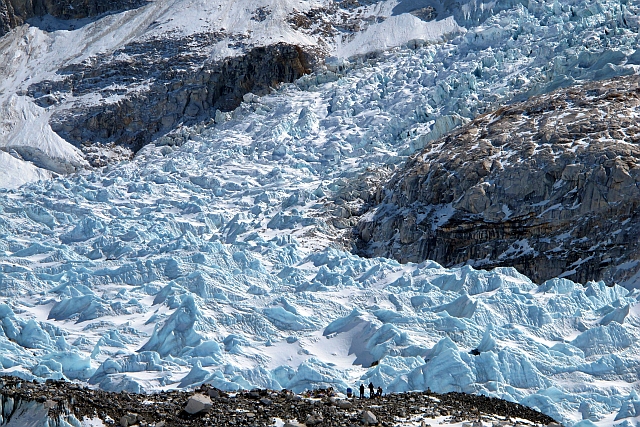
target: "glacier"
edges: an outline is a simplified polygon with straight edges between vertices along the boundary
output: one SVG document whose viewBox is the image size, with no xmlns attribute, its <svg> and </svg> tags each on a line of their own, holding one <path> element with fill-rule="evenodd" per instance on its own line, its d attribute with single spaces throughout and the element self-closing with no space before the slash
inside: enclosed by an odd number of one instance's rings
<svg viewBox="0 0 640 427">
<path fill-rule="evenodd" d="M 82 19 L 62 20 L 49 15 L 34 17 L 0 38 L 0 150 L 12 155 L 0 157 L 0 170 L 22 169 L 24 173 L 12 173 L 12 178 L 1 175 L 0 187 L 11 188 L 55 174 L 67 174 L 94 165 L 130 158 L 138 148 L 113 144 L 112 132 L 103 130 L 110 125 L 100 123 L 97 134 L 74 135 L 109 111 L 116 111 L 141 99 L 154 104 L 152 93 L 159 91 L 172 94 L 188 80 L 184 93 L 167 101 L 178 106 L 186 96 L 192 103 L 174 109 L 172 104 L 157 124 L 161 129 L 143 133 L 154 137 L 175 127 L 195 114 L 203 118 L 222 117 L 209 105 L 210 93 L 223 90 L 201 85 L 212 75 L 226 74 L 229 61 L 238 60 L 252 51 L 259 57 L 267 54 L 266 48 L 293 47 L 315 62 L 330 52 L 341 56 L 398 46 L 416 38 L 435 42 L 460 28 L 451 18 L 428 23 L 407 14 L 391 18 L 389 24 L 385 22 L 395 1 L 385 1 L 356 8 L 329 0 L 283 0 L 276 2 L 269 0 L 204 1 L 200 0 L 155 0 L 141 3 L 139 8 Z M 154 111 L 141 122 L 131 123 L 131 114 L 145 106 L 144 101 L 111 124 L 117 126 L 126 121 L 127 131 L 147 126 L 161 113 Z M 94 111 L 94 120 L 82 125 L 67 121 Z M 235 104 L 235 95 L 223 102 L 222 96 L 210 94 L 216 104 Z M 254 86 L 250 81 L 242 83 L 229 81 L 230 76 L 222 77 L 229 86 Z M 159 68 L 168 71 L 166 86 L 160 83 Z M 354 34 L 371 27 L 365 38 L 351 39 Z M 389 31 L 392 36 L 381 42 L 380 31 Z M 265 80 L 265 89 L 279 81 L 277 76 L 273 82 Z M 362 42 L 369 47 L 363 51 L 358 46 Z M 257 75 L 244 70 L 243 75 Z M 95 80 L 87 75 L 101 76 Z"/>
<path fill-rule="evenodd" d="M 392 40 L 401 46 L 366 56 L 330 58 L 325 71 L 306 76 L 263 97 L 247 95 L 239 108 L 196 126 L 183 127 L 143 148 L 132 160 L 30 183 L 30 176 L 16 176 L 0 198 L 0 372 L 30 379 L 71 379 L 112 391 L 144 392 L 209 383 L 225 391 L 261 387 L 298 390 L 331 386 L 342 391 L 369 380 L 389 391 L 425 390 L 479 393 L 523 403 L 570 425 L 636 425 L 640 405 L 637 390 L 640 313 L 638 290 L 596 283 L 579 284 L 557 278 L 538 286 L 513 269 L 475 270 L 470 267 L 446 269 L 433 262 L 405 265 L 383 258 L 365 259 L 349 253 L 344 246 L 350 232 L 349 222 L 378 178 L 432 139 L 501 104 L 578 82 L 638 72 L 638 4 L 633 2 L 528 1 L 508 6 L 477 23 L 463 12 L 457 32 L 442 42 Z M 33 179 L 49 178 L 32 170 Z"/>
</svg>

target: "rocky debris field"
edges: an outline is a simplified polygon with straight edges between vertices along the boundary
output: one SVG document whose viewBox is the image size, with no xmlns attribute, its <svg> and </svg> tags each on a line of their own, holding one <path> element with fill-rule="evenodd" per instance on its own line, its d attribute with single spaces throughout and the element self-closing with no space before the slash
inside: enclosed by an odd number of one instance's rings
<svg viewBox="0 0 640 427">
<path fill-rule="evenodd" d="M 639 268 L 637 209 L 640 203 L 640 159 L 638 117 L 640 79 L 636 75 L 595 82 L 560 90 L 484 114 L 460 129 L 429 144 L 394 175 L 378 194 L 378 203 L 364 215 L 358 226 L 361 249 L 366 255 L 392 257 L 402 262 L 419 262 L 428 258 L 448 267 L 470 264 L 477 268 L 514 267 L 539 283 L 554 277 L 566 277 L 575 281 L 604 280 L 607 284 L 619 283 L 634 286 Z"/>
<path fill-rule="evenodd" d="M 229 394 L 205 385 L 194 391 L 167 391 L 155 394 L 111 393 L 92 389 L 68 382 L 49 380 L 45 383 L 31 382 L 14 377 L 3 377 L 0 381 L 0 424 L 16 419 L 24 402 L 37 402 L 47 409 L 49 417 L 56 419 L 73 417 L 78 420 L 99 418 L 105 425 L 150 427 L 191 426 L 276 426 L 276 420 L 282 420 L 285 426 L 349 426 L 372 425 L 384 426 L 427 425 L 423 420 L 444 417 L 444 423 L 459 423 L 468 420 L 469 426 L 484 425 L 505 426 L 518 425 L 522 426 L 559 425 L 551 418 L 525 406 L 498 399 L 459 393 L 436 394 L 429 391 L 386 395 L 373 399 L 343 398 L 330 396 L 326 389 L 300 395 L 287 391 L 255 390 Z"/>
</svg>

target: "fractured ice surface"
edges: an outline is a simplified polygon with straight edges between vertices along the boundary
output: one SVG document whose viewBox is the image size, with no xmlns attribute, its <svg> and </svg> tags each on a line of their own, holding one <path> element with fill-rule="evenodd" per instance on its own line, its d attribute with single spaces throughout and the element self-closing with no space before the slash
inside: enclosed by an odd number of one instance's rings
<svg viewBox="0 0 640 427">
<path fill-rule="evenodd" d="M 172 240 L 152 234 L 169 233 L 182 218 L 154 208 L 148 215 L 160 215 L 167 220 L 161 227 L 156 220 L 137 227 L 138 234 L 148 236 L 117 261 L 119 269 L 104 266 L 115 261 L 86 259 L 75 263 L 31 261 L 32 276 L 23 276 L 25 268 L 7 266 L 27 258 L 6 256 L 3 277 L 17 277 L 27 291 L 30 277 L 48 285 L 0 307 L 3 370 L 29 378 L 63 378 L 83 380 L 109 390 L 146 391 L 170 386 L 193 387 L 205 382 L 227 390 L 256 387 L 287 388 L 298 391 L 319 386 L 333 386 L 341 390 L 363 381 L 373 381 L 389 392 L 427 389 L 442 392 L 454 390 L 487 394 L 525 403 L 570 423 L 581 418 L 580 406 L 587 402 L 593 416 L 635 417 L 635 407 L 624 397 L 635 393 L 633 386 L 638 371 L 638 293 L 593 282 L 585 286 L 557 278 L 538 287 L 511 268 L 483 272 L 471 268 L 445 269 L 432 262 L 403 265 L 387 259 L 364 259 L 332 248 L 308 252 L 293 238 L 255 236 L 230 245 L 211 240 L 216 233 L 177 233 Z M 88 240 L 98 242 L 115 238 L 108 225 L 141 220 L 135 217 L 103 220 L 102 232 Z M 154 244 L 158 248 L 173 240 L 183 242 L 170 251 L 149 251 Z M 60 292 L 62 285 L 80 281 L 71 293 Z M 55 181 L 41 188 L 51 188 L 66 181 Z M 31 230 L 48 226 L 33 221 Z M 85 242 L 75 242 L 73 247 L 80 252 Z M 266 292 L 247 292 L 256 285 Z M 481 352 L 476 357 L 468 352 L 475 347 Z M 109 312 L 97 312 L 95 307 L 108 307 Z M 85 176 L 75 181 L 90 185 Z M 11 204 L 10 194 L 5 194 L 6 206 Z"/>
</svg>

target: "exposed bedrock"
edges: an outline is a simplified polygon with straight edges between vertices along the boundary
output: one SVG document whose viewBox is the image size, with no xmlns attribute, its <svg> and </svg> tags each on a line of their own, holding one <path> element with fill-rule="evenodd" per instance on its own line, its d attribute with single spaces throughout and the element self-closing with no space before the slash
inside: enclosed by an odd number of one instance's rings
<svg viewBox="0 0 640 427">
<path fill-rule="evenodd" d="M 291 82 L 311 71 L 315 57 L 299 47 L 282 43 L 252 49 L 243 55 L 218 61 L 208 61 L 195 47 L 217 42 L 222 34 L 211 33 L 197 35 L 182 39 L 133 43 L 105 58 L 98 58 L 90 63 L 75 64 L 59 71 L 60 79 L 40 82 L 31 86 L 28 93 L 41 106 L 55 109 L 50 122 L 53 130 L 66 140 L 86 150 L 96 143 L 122 145 L 135 152 L 151 141 L 183 124 L 190 124 L 215 116 L 216 110 L 229 111 L 237 107 L 249 91 L 261 96 L 282 82 Z M 100 160 L 89 155 L 89 160 L 96 166 L 102 165 Z M 102 98 L 96 103 L 95 96 Z M 66 101 L 70 94 L 72 101 Z"/>
<path fill-rule="evenodd" d="M 50 0 L 0 0 L 0 36 L 4 35 L 12 29 L 23 24 L 29 19 L 36 16 L 51 15 L 58 18 L 65 19 L 79 19 L 99 15 L 111 11 L 131 9 L 145 4 L 147 0 L 66 0 L 62 1 Z"/>
<path fill-rule="evenodd" d="M 356 226 L 358 250 L 369 256 L 388 256 L 405 263 L 432 259 L 446 266 L 469 264 L 478 267 L 513 266 L 539 283 L 553 277 L 566 277 L 576 281 L 602 280 L 634 287 L 640 285 L 640 214 L 640 126 L 637 118 L 640 101 L 640 76 L 631 76 L 564 89 L 483 115 L 464 127 L 430 144 L 406 163 L 377 194 L 374 204 Z"/>
</svg>

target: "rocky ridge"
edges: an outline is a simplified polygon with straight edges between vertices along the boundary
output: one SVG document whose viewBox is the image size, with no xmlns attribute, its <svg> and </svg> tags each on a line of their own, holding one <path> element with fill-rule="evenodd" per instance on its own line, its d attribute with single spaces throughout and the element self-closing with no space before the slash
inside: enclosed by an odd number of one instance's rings
<svg viewBox="0 0 640 427">
<path fill-rule="evenodd" d="M 369 256 L 388 256 L 404 262 L 432 259 L 446 266 L 471 265 L 482 268 L 513 266 L 539 283 L 554 277 L 565 277 L 581 282 L 596 280 L 637 286 L 640 254 L 637 244 L 639 235 L 637 208 L 640 203 L 640 129 L 637 124 L 640 101 L 640 77 L 632 76 L 576 86 L 505 107 L 479 117 L 468 125 L 428 145 L 406 163 L 376 195 L 374 205 L 361 219 L 357 227 L 360 251 Z"/>
<path fill-rule="evenodd" d="M 32 411 L 40 410 L 42 415 L 60 421 L 99 419 L 106 425 L 163 427 L 180 426 L 271 426 L 277 418 L 292 426 L 342 426 L 365 425 L 392 426 L 410 425 L 434 417 L 443 417 L 444 422 L 457 423 L 464 421 L 492 423 L 493 426 L 524 426 L 559 425 L 551 418 L 525 406 L 498 399 L 461 393 L 436 394 L 429 391 L 388 395 L 374 399 L 363 399 L 331 397 L 325 389 L 299 395 L 290 392 L 260 389 L 229 394 L 205 385 L 194 391 L 170 391 L 154 394 L 111 393 L 91 389 L 63 381 L 31 382 L 12 377 L 3 377 L 0 381 L 0 425 L 18 419 L 26 407 L 35 403 L 38 409 L 31 407 Z"/>
</svg>

